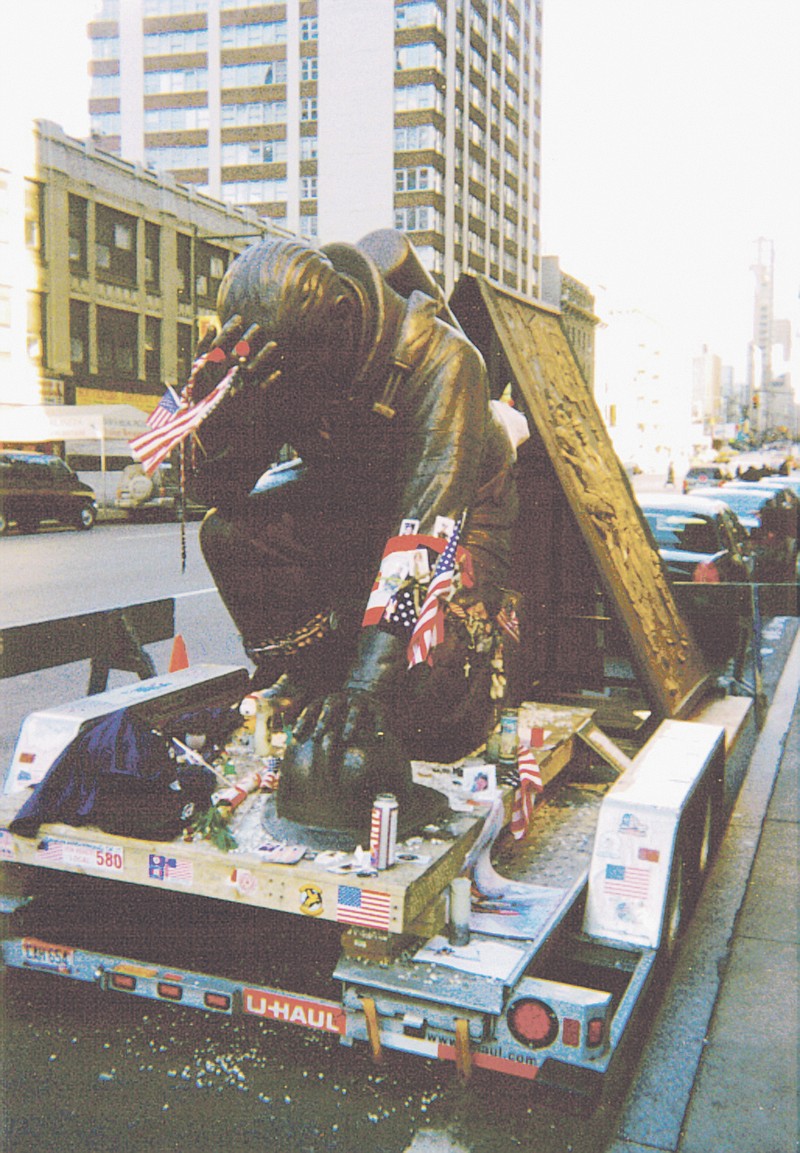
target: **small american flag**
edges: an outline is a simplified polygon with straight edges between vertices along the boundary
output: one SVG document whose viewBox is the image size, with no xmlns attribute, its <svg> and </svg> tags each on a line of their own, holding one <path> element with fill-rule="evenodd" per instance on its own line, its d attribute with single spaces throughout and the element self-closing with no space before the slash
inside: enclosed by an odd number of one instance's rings
<svg viewBox="0 0 800 1153">
<path fill-rule="evenodd" d="M 514 641 L 519 644 L 521 639 L 519 619 L 514 605 L 510 604 L 509 606 L 503 605 L 496 618 L 498 626 Z"/>
<path fill-rule="evenodd" d="M 161 424 L 131 441 L 130 445 L 132 453 L 142 464 L 146 473 L 150 476 L 162 461 L 195 430 L 199 427 L 230 391 L 239 366 L 234 366 L 208 396 L 195 405 L 187 401 L 185 389 L 175 413 Z"/>
<path fill-rule="evenodd" d="M 180 399 L 172 388 L 168 386 L 166 391 L 156 407 L 147 418 L 146 423 L 150 429 L 156 429 L 161 427 L 171 419 L 178 411 L 181 404 Z"/>
<path fill-rule="evenodd" d="M 148 874 L 151 880 L 164 881 L 170 881 L 185 884 L 191 884 L 193 879 L 193 867 L 190 862 L 182 861 L 159 854 L 150 854 Z"/>
<path fill-rule="evenodd" d="M 604 886 L 607 893 L 613 896 L 624 897 L 643 900 L 647 898 L 649 889 L 650 869 L 611 864 L 607 864 L 606 868 Z"/>
<path fill-rule="evenodd" d="M 540 769 L 532 750 L 528 747 L 522 746 L 518 753 L 518 772 L 519 782 L 515 795 L 511 819 L 511 831 L 514 839 L 521 839 L 527 833 L 535 802 L 534 794 L 543 790 L 543 784 Z"/>
<path fill-rule="evenodd" d="M 454 528 L 447 544 L 438 561 L 407 648 L 407 655 L 410 668 L 424 661 L 431 663 L 431 650 L 444 639 L 444 613 L 441 601 L 451 590 L 456 564 L 456 553 L 461 530 L 466 514 L 464 514 Z"/>
<path fill-rule="evenodd" d="M 60 863 L 63 859 L 63 843 L 55 841 L 44 840 L 37 845 L 37 863 Z"/>
<path fill-rule="evenodd" d="M 336 916 L 336 921 L 380 929 L 389 929 L 391 895 L 347 885 L 339 885 L 338 890 Z"/>
<path fill-rule="evenodd" d="M 414 627 L 418 617 L 417 610 L 418 606 L 413 585 L 406 585 L 397 592 L 387 606 L 381 624 L 382 629 L 401 637 L 408 637 L 408 631 Z"/>
</svg>

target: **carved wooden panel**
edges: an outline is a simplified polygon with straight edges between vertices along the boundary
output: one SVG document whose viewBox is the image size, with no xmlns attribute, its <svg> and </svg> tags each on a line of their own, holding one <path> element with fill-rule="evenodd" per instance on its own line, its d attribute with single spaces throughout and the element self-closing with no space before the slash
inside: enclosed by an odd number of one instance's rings
<svg viewBox="0 0 800 1153">
<path fill-rule="evenodd" d="M 507 363 L 524 404 L 534 442 L 541 442 L 557 478 L 559 486 L 605 590 L 629 639 L 631 654 L 654 699 L 652 704 L 669 718 L 687 714 L 705 686 L 710 673 L 680 613 L 656 550 L 652 547 L 629 482 L 614 449 L 593 396 L 581 376 L 554 310 L 504 291 L 481 276 L 465 276 L 459 283 L 449 303 L 469 337 L 482 349 L 492 375 L 502 361 Z"/>
</svg>

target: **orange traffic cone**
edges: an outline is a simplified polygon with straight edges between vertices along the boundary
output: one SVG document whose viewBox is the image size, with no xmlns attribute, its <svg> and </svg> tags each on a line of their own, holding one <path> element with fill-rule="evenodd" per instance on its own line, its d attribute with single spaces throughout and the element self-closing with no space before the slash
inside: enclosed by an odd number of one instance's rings
<svg viewBox="0 0 800 1153">
<path fill-rule="evenodd" d="M 168 671 L 172 673 L 189 667 L 189 661 L 185 643 L 181 634 L 177 634 L 175 638 L 172 649 Z"/>
</svg>

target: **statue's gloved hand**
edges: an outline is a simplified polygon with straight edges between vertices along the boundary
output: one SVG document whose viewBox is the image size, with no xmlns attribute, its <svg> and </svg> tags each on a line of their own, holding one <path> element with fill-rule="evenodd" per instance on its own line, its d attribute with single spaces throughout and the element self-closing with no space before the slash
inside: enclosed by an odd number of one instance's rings
<svg viewBox="0 0 800 1153">
<path fill-rule="evenodd" d="M 208 395 L 233 367 L 238 367 L 238 372 L 235 387 L 237 392 L 246 386 L 256 384 L 266 387 L 277 373 L 272 362 L 277 345 L 268 341 L 260 327 L 254 324 L 246 328 L 240 316 L 234 314 L 218 332 L 214 326 L 210 326 L 196 348 L 192 381 L 193 400 L 198 401 Z"/>
<path fill-rule="evenodd" d="M 367 826 L 372 803 L 377 793 L 398 791 L 410 773 L 410 766 L 400 745 L 389 729 L 380 698 L 367 691 L 332 694 L 309 705 L 298 720 L 282 766 L 278 802 L 278 815 L 307 825 L 346 829 Z"/>
</svg>

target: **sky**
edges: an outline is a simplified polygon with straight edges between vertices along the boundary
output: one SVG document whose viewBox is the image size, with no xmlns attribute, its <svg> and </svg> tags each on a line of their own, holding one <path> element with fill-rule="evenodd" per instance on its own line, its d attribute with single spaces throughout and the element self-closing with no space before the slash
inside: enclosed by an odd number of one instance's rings
<svg viewBox="0 0 800 1153">
<path fill-rule="evenodd" d="M 773 241 L 775 252 L 775 316 L 789 318 L 794 338 L 793 385 L 800 392 L 800 0 L 544 0 L 541 214 L 542 253 L 559 255 L 561 267 L 594 290 L 601 319 L 614 309 L 639 309 L 658 321 L 686 363 L 706 345 L 743 378 L 753 316 L 754 280 L 751 270 L 759 236 Z M 87 26 L 97 0 L 23 0 L 6 19 L 2 106 L 15 108 L 18 123 L 35 116 L 53 120 L 79 138 L 88 134 Z"/>
</svg>

